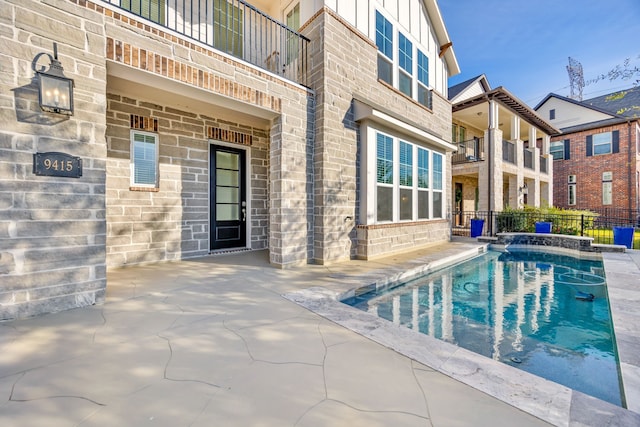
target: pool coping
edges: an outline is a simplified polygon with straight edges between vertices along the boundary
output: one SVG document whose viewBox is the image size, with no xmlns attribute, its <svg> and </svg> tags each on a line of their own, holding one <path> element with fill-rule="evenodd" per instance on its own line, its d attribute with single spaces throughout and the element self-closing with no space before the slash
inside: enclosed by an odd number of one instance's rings
<svg viewBox="0 0 640 427">
<path fill-rule="evenodd" d="M 621 367 L 621 372 L 628 410 L 462 348 L 398 325 L 340 302 L 346 298 L 375 289 L 381 289 L 398 280 L 404 281 L 468 259 L 486 251 L 490 245 L 486 243 L 453 253 L 445 253 L 436 259 L 425 257 L 396 265 L 378 273 L 360 277 L 343 275 L 335 278 L 343 282 L 346 289 L 341 292 L 319 287 L 288 293 L 284 297 L 334 322 L 431 368 L 490 395 L 554 425 L 561 426 L 577 425 L 592 426 L 608 425 L 627 426 L 640 426 L 640 340 L 640 316 L 633 312 L 640 301 L 640 287 L 632 285 L 640 282 L 640 250 L 621 253 L 602 253 L 608 289 L 614 290 L 609 295 Z"/>
</svg>

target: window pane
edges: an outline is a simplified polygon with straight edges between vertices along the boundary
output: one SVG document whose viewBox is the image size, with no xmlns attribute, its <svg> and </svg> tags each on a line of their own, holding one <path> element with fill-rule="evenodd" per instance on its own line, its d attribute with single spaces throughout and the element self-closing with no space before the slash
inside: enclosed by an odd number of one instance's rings
<svg viewBox="0 0 640 427">
<path fill-rule="evenodd" d="M 383 53 L 387 58 L 392 59 L 393 57 L 393 28 L 390 22 L 380 14 L 380 12 L 376 11 L 376 45 L 379 51 Z"/>
<path fill-rule="evenodd" d="M 380 183 L 393 184 L 393 139 L 378 132 L 377 137 L 377 182 Z"/>
<path fill-rule="evenodd" d="M 392 221 L 393 218 L 392 213 L 393 203 L 392 199 L 393 195 L 393 188 L 389 187 L 377 186 L 377 214 L 376 218 L 378 222 L 387 221 Z"/>
<path fill-rule="evenodd" d="M 216 151 L 216 168 L 221 169 L 228 169 L 239 170 L 239 155 L 235 153 L 231 153 L 219 151 Z"/>
<path fill-rule="evenodd" d="M 400 141 L 400 162 L 399 169 L 400 179 L 399 184 L 403 186 L 413 186 L 413 145 Z"/>
<path fill-rule="evenodd" d="M 413 72 L 413 66 L 412 53 L 413 51 L 412 44 L 401 32 L 399 35 L 399 66 L 411 75 Z"/>
<path fill-rule="evenodd" d="M 378 54 L 378 78 L 383 81 L 391 85 L 393 84 L 392 68 L 392 64 L 382 56 Z"/>
<path fill-rule="evenodd" d="M 417 54 L 418 62 L 418 66 L 417 75 L 418 81 L 428 87 L 429 85 L 428 57 L 418 50 Z"/>
<path fill-rule="evenodd" d="M 133 185 L 151 185 L 155 186 L 157 182 L 156 149 L 156 137 L 151 135 L 139 134 L 133 134 L 133 151 L 132 155 L 133 165 Z"/>
<path fill-rule="evenodd" d="M 409 189 L 400 189 L 400 220 L 413 220 L 413 190 Z"/>
<path fill-rule="evenodd" d="M 418 147 L 418 188 L 429 188 L 429 151 Z"/>
<path fill-rule="evenodd" d="M 410 97 L 412 96 L 412 80 L 410 76 L 401 71 L 400 73 L 399 71 L 399 90 L 406 95 Z"/>
<path fill-rule="evenodd" d="M 433 195 L 433 218 L 441 218 L 443 217 L 442 212 L 442 193 L 440 192 L 434 192 Z"/>
<path fill-rule="evenodd" d="M 437 190 L 442 190 L 443 178 L 442 155 L 433 152 L 433 188 Z"/>
<path fill-rule="evenodd" d="M 216 186 L 225 186 L 238 187 L 238 171 L 220 170 L 216 170 Z"/>
<path fill-rule="evenodd" d="M 236 204 L 216 204 L 216 221 L 232 221 L 239 220 L 239 206 Z"/>
<path fill-rule="evenodd" d="M 611 153 L 611 146 L 612 136 L 611 132 L 604 132 L 606 133 L 597 134 L 593 135 L 593 155 L 602 154 L 606 154 Z"/>
<path fill-rule="evenodd" d="M 418 191 L 418 219 L 429 219 L 429 191 L 422 191 Z"/>
<path fill-rule="evenodd" d="M 551 142 L 550 147 L 550 153 L 552 156 L 554 160 L 560 160 L 564 159 L 564 141 L 557 141 L 555 142 Z"/>
<path fill-rule="evenodd" d="M 235 187 L 222 187 L 216 186 L 216 203 L 239 203 L 239 188 Z"/>
<path fill-rule="evenodd" d="M 418 84 L 417 95 L 417 101 L 421 104 L 431 109 L 432 107 L 432 98 L 431 91 L 427 88 L 421 84 Z"/>
</svg>

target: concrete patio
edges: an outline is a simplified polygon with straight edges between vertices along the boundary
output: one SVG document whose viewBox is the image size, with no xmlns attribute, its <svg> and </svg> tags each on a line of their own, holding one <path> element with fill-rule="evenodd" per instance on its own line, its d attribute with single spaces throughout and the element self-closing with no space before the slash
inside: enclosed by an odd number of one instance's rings
<svg viewBox="0 0 640 427">
<path fill-rule="evenodd" d="M 550 424 L 523 411 L 315 313 L 295 302 L 293 296 L 311 292 L 310 302 L 319 295 L 339 294 L 383 275 L 401 274 L 405 269 L 437 264 L 442 259 L 476 251 L 481 245 L 465 238 L 444 245 L 376 261 L 352 261 L 330 266 L 311 265 L 289 270 L 278 270 L 268 265 L 266 252 L 254 252 L 119 269 L 109 272 L 107 302 L 103 305 L 69 311 L 31 319 L 0 323 L 0 425 L 4 426 L 350 426 L 541 426 Z M 640 415 L 620 409 L 614 415 L 597 407 L 593 412 L 555 424 L 568 425 L 640 425 Z"/>
</svg>

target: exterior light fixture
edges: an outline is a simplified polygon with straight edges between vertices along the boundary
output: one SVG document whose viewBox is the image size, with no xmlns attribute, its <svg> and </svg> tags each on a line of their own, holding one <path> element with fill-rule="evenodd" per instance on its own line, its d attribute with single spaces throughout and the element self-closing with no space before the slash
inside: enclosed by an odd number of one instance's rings
<svg viewBox="0 0 640 427">
<path fill-rule="evenodd" d="M 39 70 L 35 70 L 38 76 L 39 94 L 39 105 L 43 111 L 67 115 L 73 115 L 73 93 L 74 81 L 64 75 L 62 65 L 58 59 L 57 50 L 57 45 L 54 41 L 53 45 L 54 57 L 47 53 L 42 53 L 37 56 L 36 61 L 40 55 L 46 55 L 50 61 L 49 69 L 43 67 Z"/>
</svg>

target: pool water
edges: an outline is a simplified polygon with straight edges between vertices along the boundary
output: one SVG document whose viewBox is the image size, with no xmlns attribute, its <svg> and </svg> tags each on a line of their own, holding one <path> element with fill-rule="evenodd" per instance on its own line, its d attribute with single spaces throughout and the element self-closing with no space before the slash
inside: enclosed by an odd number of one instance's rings
<svg viewBox="0 0 640 427">
<path fill-rule="evenodd" d="M 606 286 L 602 261 L 587 260 L 561 255 L 530 251 L 508 252 L 490 252 L 462 263 L 383 291 L 371 292 L 342 301 L 395 323 L 459 346 L 622 407 L 622 396 L 615 342 L 606 291 Z"/>
</svg>

